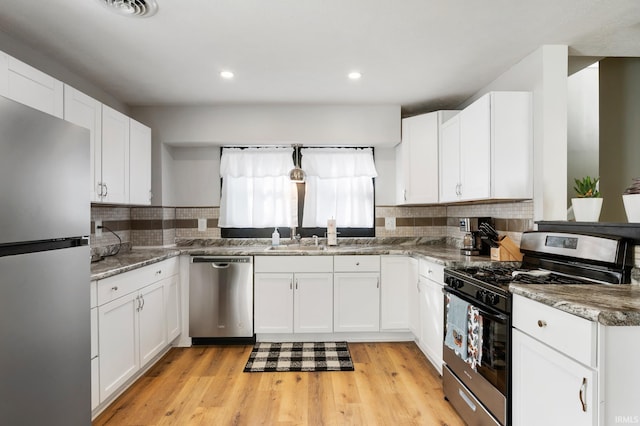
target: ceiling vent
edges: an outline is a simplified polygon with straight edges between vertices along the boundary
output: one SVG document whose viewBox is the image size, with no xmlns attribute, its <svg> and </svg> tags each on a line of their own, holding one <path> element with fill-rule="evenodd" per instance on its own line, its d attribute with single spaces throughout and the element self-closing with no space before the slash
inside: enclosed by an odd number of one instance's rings
<svg viewBox="0 0 640 426">
<path fill-rule="evenodd" d="M 158 6 L 155 0 L 98 0 L 111 10 L 123 16 L 138 17 L 149 17 L 155 14 L 158 10 Z"/>
</svg>

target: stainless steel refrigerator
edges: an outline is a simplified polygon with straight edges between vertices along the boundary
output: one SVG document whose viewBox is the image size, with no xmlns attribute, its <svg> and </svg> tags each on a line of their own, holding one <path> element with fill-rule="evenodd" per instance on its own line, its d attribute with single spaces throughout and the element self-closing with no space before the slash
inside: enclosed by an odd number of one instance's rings
<svg viewBox="0 0 640 426">
<path fill-rule="evenodd" d="M 90 203 L 88 190 L 89 168 L 89 131 L 0 96 L 0 425 L 89 425 L 91 421 L 90 316 L 89 304 L 90 256 L 88 241 L 90 230 Z"/>
</svg>

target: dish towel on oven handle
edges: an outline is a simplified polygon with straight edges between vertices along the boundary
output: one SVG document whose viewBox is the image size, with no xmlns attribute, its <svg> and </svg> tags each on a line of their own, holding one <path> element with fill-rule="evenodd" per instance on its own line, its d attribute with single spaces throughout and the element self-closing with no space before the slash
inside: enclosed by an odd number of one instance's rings
<svg viewBox="0 0 640 426">
<path fill-rule="evenodd" d="M 469 304 L 468 313 L 467 336 L 467 349 L 468 357 L 466 361 L 476 372 L 478 367 L 481 363 L 482 357 L 482 333 L 482 317 L 480 314 L 479 309 Z"/>
<path fill-rule="evenodd" d="M 446 332 L 444 342 L 451 349 L 462 359 L 467 363 L 468 353 L 468 345 L 467 341 L 468 327 L 468 320 L 469 304 L 457 297 L 452 297 L 446 293 Z"/>
</svg>

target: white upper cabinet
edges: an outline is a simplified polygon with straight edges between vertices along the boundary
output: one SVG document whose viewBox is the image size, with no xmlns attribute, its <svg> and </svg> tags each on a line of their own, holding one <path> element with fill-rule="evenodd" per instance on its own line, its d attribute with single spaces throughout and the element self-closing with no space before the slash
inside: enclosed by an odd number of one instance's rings
<svg viewBox="0 0 640 426">
<path fill-rule="evenodd" d="M 437 203 L 439 199 L 439 190 L 438 186 L 439 172 L 438 155 L 440 127 L 443 122 L 457 113 L 457 111 L 439 111 L 402 119 L 402 142 L 396 148 L 396 204 L 416 204 Z"/>
<path fill-rule="evenodd" d="M 492 199 L 527 199 L 533 197 L 532 148 L 532 127 L 531 96 L 530 92 L 492 92 L 485 95 L 467 107 L 457 116 L 443 124 L 440 142 L 440 202 L 447 202 Z"/>
<path fill-rule="evenodd" d="M 440 147 L 439 152 L 440 165 L 439 172 L 440 202 L 450 202 L 459 200 L 460 172 L 460 120 L 459 115 L 452 118 L 443 124 L 441 131 Z"/>
<path fill-rule="evenodd" d="M 4 96 L 33 108 L 63 119 L 63 83 L 60 81 L 0 51 L 0 95 Z"/>
<path fill-rule="evenodd" d="M 130 121 L 130 156 L 129 160 L 130 176 L 129 195 L 131 204 L 149 205 L 151 202 L 151 130 L 152 129 L 132 119 Z"/>
<path fill-rule="evenodd" d="M 89 185 L 91 201 L 96 202 L 101 201 L 102 185 L 102 104 L 98 101 L 92 98 L 70 86 L 65 84 L 64 87 L 64 119 L 72 123 L 88 129 L 90 132 L 90 166 L 91 179 Z"/>
<path fill-rule="evenodd" d="M 129 185 L 130 171 L 129 167 L 130 131 L 130 119 L 125 115 L 103 104 L 102 112 L 102 201 L 112 203 L 129 203 Z"/>
</svg>

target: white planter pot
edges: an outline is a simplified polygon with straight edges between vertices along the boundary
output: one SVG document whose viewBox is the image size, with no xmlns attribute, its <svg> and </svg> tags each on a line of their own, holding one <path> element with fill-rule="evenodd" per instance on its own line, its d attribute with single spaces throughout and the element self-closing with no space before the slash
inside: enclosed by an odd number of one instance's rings
<svg viewBox="0 0 640 426">
<path fill-rule="evenodd" d="M 640 194 L 623 194 L 622 196 L 628 222 L 633 223 L 640 223 Z"/>
<path fill-rule="evenodd" d="M 576 221 L 585 222 L 598 222 L 603 202 L 603 198 L 572 198 L 572 205 L 575 218 Z"/>
</svg>

